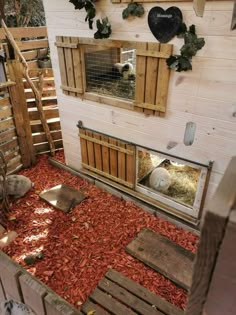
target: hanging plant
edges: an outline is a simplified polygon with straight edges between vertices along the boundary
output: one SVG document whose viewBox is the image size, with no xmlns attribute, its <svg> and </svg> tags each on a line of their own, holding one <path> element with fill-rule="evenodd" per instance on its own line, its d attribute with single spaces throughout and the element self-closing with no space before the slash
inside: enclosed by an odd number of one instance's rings
<svg viewBox="0 0 236 315">
<path fill-rule="evenodd" d="M 108 18 L 106 17 L 101 20 L 102 21 L 98 20 L 96 22 L 97 27 L 97 31 L 94 35 L 94 38 L 97 39 L 99 39 L 108 38 L 112 32 L 111 28 L 111 24 L 109 22 Z"/>
<path fill-rule="evenodd" d="M 144 13 L 145 12 L 144 9 L 143 5 L 136 2 L 131 2 L 133 3 L 129 3 L 126 9 L 123 10 L 122 15 L 123 19 L 127 19 L 130 16 L 134 16 L 141 17 Z"/>
<path fill-rule="evenodd" d="M 69 0 L 70 3 L 74 4 L 75 8 L 80 10 L 83 8 L 85 8 L 87 14 L 85 18 L 86 23 L 88 20 L 89 28 L 92 29 L 93 29 L 93 20 L 96 15 L 96 10 L 94 2 L 94 0 Z"/>
<path fill-rule="evenodd" d="M 172 55 L 166 60 L 167 64 L 170 69 L 173 69 L 178 72 L 192 70 L 192 57 L 196 55 L 198 51 L 199 50 L 205 45 L 205 41 L 204 38 L 198 38 L 196 34 L 196 32 L 195 25 L 191 25 L 188 31 L 186 24 L 183 23 L 180 28 L 178 32 L 177 37 L 182 38 L 184 38 L 184 45 L 181 47 L 179 55 Z"/>
</svg>

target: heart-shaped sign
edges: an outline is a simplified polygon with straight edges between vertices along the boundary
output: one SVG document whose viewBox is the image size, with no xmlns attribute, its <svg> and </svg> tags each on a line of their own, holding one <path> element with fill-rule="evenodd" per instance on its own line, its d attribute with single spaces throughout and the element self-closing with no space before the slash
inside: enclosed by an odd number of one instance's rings
<svg viewBox="0 0 236 315">
<path fill-rule="evenodd" d="M 151 31 L 158 41 L 162 43 L 166 43 L 172 39 L 177 33 L 182 23 L 183 18 L 181 10 L 175 6 L 171 7 L 166 10 L 160 7 L 153 7 L 150 11 L 148 15 L 148 24 Z"/>
</svg>

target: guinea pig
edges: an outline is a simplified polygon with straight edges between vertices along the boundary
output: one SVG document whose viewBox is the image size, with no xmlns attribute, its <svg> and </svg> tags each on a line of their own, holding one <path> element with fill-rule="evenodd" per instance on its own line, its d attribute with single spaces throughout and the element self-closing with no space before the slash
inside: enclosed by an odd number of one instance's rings
<svg viewBox="0 0 236 315">
<path fill-rule="evenodd" d="M 19 198 L 24 196 L 33 186 L 33 184 L 30 179 L 22 175 L 8 175 L 6 178 L 6 190 L 8 195 L 12 195 L 16 198 Z M 0 179 L 0 200 L 3 196 L 2 195 L 2 189 L 3 181 L 1 176 Z"/>
<path fill-rule="evenodd" d="M 129 62 L 125 62 L 127 63 L 117 63 L 114 65 L 115 67 L 119 72 L 125 80 L 134 80 L 135 78 L 134 66 Z"/>
<path fill-rule="evenodd" d="M 166 192 L 170 186 L 171 184 L 171 177 L 169 173 L 166 169 L 162 167 L 157 167 L 159 168 L 155 168 L 152 172 L 149 179 L 149 186 L 153 189 L 162 192 Z"/>
<path fill-rule="evenodd" d="M 20 303 L 11 299 L 9 300 L 3 301 L 0 306 L 0 314 L 5 315 L 36 315 L 36 313 L 26 305 L 22 303 Z"/>
</svg>

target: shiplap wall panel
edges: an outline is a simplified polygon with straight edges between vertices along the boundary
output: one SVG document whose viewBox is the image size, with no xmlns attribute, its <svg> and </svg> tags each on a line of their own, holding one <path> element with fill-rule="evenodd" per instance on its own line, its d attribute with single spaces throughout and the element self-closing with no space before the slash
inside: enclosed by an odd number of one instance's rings
<svg viewBox="0 0 236 315">
<path fill-rule="evenodd" d="M 116 137 L 197 162 L 206 163 L 210 160 L 214 161 L 213 169 L 210 179 L 207 198 L 209 200 L 221 178 L 232 155 L 236 154 L 236 51 L 236 32 L 230 30 L 231 19 L 233 7 L 233 1 L 207 1 L 203 18 L 196 17 L 191 2 L 165 3 L 152 3 L 144 5 L 146 12 L 144 17 L 126 21 L 122 19 L 121 13 L 127 5 L 123 3 L 113 4 L 108 0 L 102 0 L 97 3 L 98 11 L 108 16 L 111 22 L 113 31 L 112 39 L 140 41 L 156 41 L 147 24 L 147 12 L 154 6 L 158 5 L 166 9 L 171 6 L 177 6 L 182 10 L 184 19 L 188 26 L 195 23 L 198 35 L 205 37 L 206 45 L 193 60 L 193 71 L 179 73 L 171 72 L 167 105 L 167 110 L 165 118 L 155 117 L 146 117 L 142 114 L 86 100 L 82 100 L 63 95 L 60 89 L 60 75 L 56 48 L 54 44 L 56 36 L 93 37 L 94 30 L 89 30 L 87 25 L 84 21 L 85 11 L 74 10 L 74 6 L 69 1 L 61 0 L 44 0 L 52 59 L 54 69 L 66 158 L 67 165 L 79 170 L 81 164 L 80 147 L 77 124 L 78 120 L 82 120 L 85 126 L 106 134 Z M 193 145 L 186 147 L 183 143 L 185 124 L 190 121 L 195 122 L 197 127 Z M 170 43 L 174 45 L 174 54 L 183 44 L 183 40 L 175 38 Z M 170 141 L 174 141 L 178 144 L 168 151 L 167 147 Z"/>
</svg>

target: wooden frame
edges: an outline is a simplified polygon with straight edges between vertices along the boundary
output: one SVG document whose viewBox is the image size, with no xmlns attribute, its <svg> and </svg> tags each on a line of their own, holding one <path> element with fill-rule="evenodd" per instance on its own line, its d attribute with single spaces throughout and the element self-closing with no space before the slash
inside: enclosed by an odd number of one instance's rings
<svg viewBox="0 0 236 315">
<path fill-rule="evenodd" d="M 57 46 L 61 78 L 61 88 L 64 94 L 79 97 L 101 103 L 145 113 L 147 115 L 164 116 L 166 109 L 170 71 L 166 64 L 166 59 L 171 55 L 173 46 L 169 44 L 164 44 L 145 42 L 138 42 L 115 40 L 97 40 L 89 38 L 63 37 L 57 36 L 55 45 Z M 94 52 L 111 48 L 129 48 L 136 49 L 136 84 L 134 100 L 124 99 L 86 91 L 85 58 L 85 48 L 93 48 Z"/>
<path fill-rule="evenodd" d="M 159 201 L 163 204 L 167 205 L 171 208 L 175 208 L 180 214 L 183 213 L 194 218 L 194 219 L 198 219 L 204 203 L 205 191 L 207 187 L 208 182 L 209 172 L 211 170 L 212 164 L 206 165 L 201 165 L 192 161 L 187 161 L 184 159 L 179 158 L 167 155 L 157 151 L 155 151 L 138 146 L 136 146 L 136 175 L 135 190 L 148 196 Z M 201 168 L 197 189 L 193 206 L 192 207 L 185 204 L 179 202 L 170 197 L 152 189 L 141 184 L 137 182 L 138 176 L 138 150 L 144 151 L 153 155 L 157 155 L 160 157 L 170 159 L 175 161 L 175 162 L 184 164 L 194 168 Z"/>
</svg>

